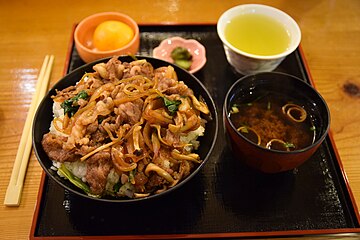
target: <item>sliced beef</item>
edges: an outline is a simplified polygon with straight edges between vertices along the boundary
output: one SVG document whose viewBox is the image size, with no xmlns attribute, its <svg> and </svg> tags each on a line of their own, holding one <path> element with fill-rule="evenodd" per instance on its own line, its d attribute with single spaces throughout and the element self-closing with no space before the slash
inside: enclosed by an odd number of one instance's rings
<svg viewBox="0 0 360 240">
<path fill-rule="evenodd" d="M 61 102 L 67 99 L 74 97 L 76 94 L 76 87 L 74 86 L 70 86 L 60 91 L 56 90 L 56 95 L 57 96 L 53 97 L 57 99 L 57 101 Z"/>
<path fill-rule="evenodd" d="M 135 192 L 139 192 L 140 193 L 145 191 L 145 187 L 144 187 L 145 185 L 148 181 L 148 177 L 142 172 L 137 172 L 135 175 L 134 180 L 135 178 L 135 190 L 136 188 Z"/>
<path fill-rule="evenodd" d="M 164 92 L 169 95 L 174 94 L 179 94 L 181 96 L 188 96 L 193 94 L 193 91 L 186 85 L 182 82 L 180 82 L 175 85 L 169 88 Z"/>
<path fill-rule="evenodd" d="M 93 122 L 86 127 L 86 132 L 89 134 L 91 134 L 95 132 L 98 128 L 98 121 L 95 121 Z"/>
<path fill-rule="evenodd" d="M 155 78 L 158 79 L 158 84 L 157 88 L 161 91 L 168 95 L 174 94 L 178 94 L 182 96 L 188 96 L 192 94 L 193 93 L 191 89 L 181 81 L 177 81 L 177 79 L 174 79 L 173 76 L 169 77 L 167 73 L 168 68 L 164 67 L 162 67 L 155 70 Z"/>
<path fill-rule="evenodd" d="M 75 153 L 78 154 L 76 155 L 84 156 L 94 150 L 95 150 L 96 147 L 92 146 L 85 145 L 81 145 L 80 148 L 76 149 Z"/>
<path fill-rule="evenodd" d="M 95 154 L 88 159 L 86 160 L 87 168 L 86 176 L 85 176 L 90 187 L 91 192 L 94 194 L 101 194 L 104 190 L 106 185 L 107 179 L 107 177 L 110 171 L 111 167 L 111 157 L 109 152 L 102 151 Z"/>
<path fill-rule="evenodd" d="M 101 125 L 99 125 L 99 127 L 96 131 L 91 134 L 91 139 L 89 145 L 93 146 L 97 146 L 100 142 L 100 144 L 104 142 L 108 137 L 108 135 L 105 130 L 103 130 Z"/>
<path fill-rule="evenodd" d="M 167 78 L 165 76 L 159 75 L 162 76 L 158 78 L 158 87 L 157 85 L 158 90 L 162 92 L 172 87 L 176 86 L 177 81 L 173 79 Z"/>
<path fill-rule="evenodd" d="M 137 75 L 141 75 L 151 79 L 154 77 L 154 69 L 152 65 L 148 62 L 144 60 L 137 60 L 139 61 L 134 61 L 130 63 L 128 63 L 124 62 L 123 65 L 125 69 L 123 78 L 127 78 L 132 77 Z"/>
<path fill-rule="evenodd" d="M 154 173 L 148 178 L 147 184 L 146 182 L 146 188 L 149 190 L 153 190 L 162 188 L 164 185 L 165 184 L 167 183 L 165 179 Z"/>
<path fill-rule="evenodd" d="M 122 123 L 123 122 L 133 124 L 137 123 L 140 119 L 142 114 L 143 102 L 143 100 L 139 99 L 132 102 L 127 102 L 119 105 L 117 109 L 114 110 L 117 115 L 120 115 Z"/>
<path fill-rule="evenodd" d="M 64 162 L 66 161 L 73 162 L 78 160 L 79 156 L 75 154 L 75 150 L 64 150 L 62 146 L 67 140 L 67 138 L 62 136 L 57 135 L 52 133 L 48 133 L 43 136 L 42 143 L 43 148 L 46 153 L 52 161 Z"/>
<path fill-rule="evenodd" d="M 117 80 L 121 79 L 123 75 L 124 67 L 121 62 L 117 57 L 112 57 L 106 64 L 106 71 L 108 72 L 109 78 L 109 79 L 113 81 L 113 80 Z"/>
<path fill-rule="evenodd" d="M 166 129 L 166 134 L 164 140 L 169 144 L 173 146 L 178 146 L 180 143 L 180 136 L 179 134 L 175 134 L 168 129 Z"/>
</svg>

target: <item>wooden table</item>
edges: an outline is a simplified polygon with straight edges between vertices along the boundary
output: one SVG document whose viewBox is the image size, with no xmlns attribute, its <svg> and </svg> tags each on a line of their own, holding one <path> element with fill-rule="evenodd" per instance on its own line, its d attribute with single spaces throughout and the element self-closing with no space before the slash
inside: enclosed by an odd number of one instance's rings
<svg viewBox="0 0 360 240">
<path fill-rule="evenodd" d="M 73 24 L 83 18 L 96 12 L 107 11 L 118 11 L 130 15 L 139 23 L 215 23 L 224 10 L 241 3 L 262 3 L 274 6 L 283 10 L 292 16 L 302 28 L 302 46 L 317 88 L 329 105 L 332 117 L 331 130 L 357 204 L 360 206 L 360 69 L 360 1 L 356 0 L 289 1 L 285 0 L 271 1 L 237 1 L 197 0 L 193 1 L 181 0 L 155 0 L 150 3 L 142 0 L 134 1 L 47 1 L 42 0 L 32 1 L 1 1 L 0 6 L 0 77 L 0 140 L 0 202 L 3 202 L 27 113 L 43 59 L 46 54 L 55 54 L 55 62 L 50 85 L 52 85 L 61 78 L 69 40 Z M 42 171 L 33 153 L 29 164 L 20 207 L 0 207 L 0 239 L 28 239 Z"/>
</svg>

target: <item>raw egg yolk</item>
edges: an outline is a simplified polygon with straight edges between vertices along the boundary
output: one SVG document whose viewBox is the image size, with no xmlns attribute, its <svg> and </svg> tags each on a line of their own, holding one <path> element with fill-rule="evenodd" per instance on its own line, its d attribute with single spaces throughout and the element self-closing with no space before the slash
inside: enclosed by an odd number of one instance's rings
<svg viewBox="0 0 360 240">
<path fill-rule="evenodd" d="M 114 50 L 120 48 L 124 46 L 130 42 L 134 36 L 134 32 L 128 25 L 124 23 L 119 21 L 110 20 L 103 22 L 97 26 L 93 35 L 93 42 L 94 46 L 97 50 L 104 51 Z"/>
</svg>

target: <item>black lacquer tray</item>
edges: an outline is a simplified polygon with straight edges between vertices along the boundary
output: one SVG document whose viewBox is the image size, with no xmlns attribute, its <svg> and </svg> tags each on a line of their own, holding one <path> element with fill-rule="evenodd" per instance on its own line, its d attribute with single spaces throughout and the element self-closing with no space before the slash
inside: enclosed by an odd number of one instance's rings
<svg viewBox="0 0 360 240">
<path fill-rule="evenodd" d="M 300 237 L 310 237 L 315 235 L 353 233 L 357 235 L 360 230 L 359 217 L 356 206 L 345 176 L 332 139 L 329 135 L 314 156 L 299 168 L 289 172 L 272 175 L 262 174 L 251 170 L 233 159 L 222 124 L 220 124 L 218 140 L 214 151 L 209 160 L 200 173 L 179 190 L 156 199 L 132 204 L 113 204 L 85 199 L 64 190 L 44 174 L 42 180 L 30 235 L 30 239 L 49 239 L 54 237 L 72 239 L 165 238 L 221 238 Z M 217 35 L 215 25 L 140 25 L 141 39 L 139 55 L 151 55 L 154 47 L 158 46 L 161 40 L 171 36 L 177 36 L 196 39 L 206 47 L 207 62 L 204 68 L 195 74 L 205 85 L 214 99 L 220 117 L 225 94 L 230 85 L 241 76 L 234 73 L 227 61 L 220 40 Z M 312 84 L 310 75 L 300 48 L 284 60 L 275 71 L 285 72 L 299 77 Z M 79 57 L 71 39 L 66 67 L 66 73 L 84 64 Z"/>
</svg>

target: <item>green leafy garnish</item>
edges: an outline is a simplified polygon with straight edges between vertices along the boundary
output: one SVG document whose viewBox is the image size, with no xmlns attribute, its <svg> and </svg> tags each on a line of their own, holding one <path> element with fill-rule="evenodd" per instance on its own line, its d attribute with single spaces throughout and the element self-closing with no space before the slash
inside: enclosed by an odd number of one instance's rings
<svg viewBox="0 0 360 240">
<path fill-rule="evenodd" d="M 98 124 L 101 124 L 102 122 L 105 118 L 104 116 L 98 116 Z"/>
<path fill-rule="evenodd" d="M 170 100 L 165 97 L 162 97 L 164 102 L 165 108 L 166 106 L 171 115 L 172 115 L 178 110 L 178 106 L 182 103 L 181 102 L 180 100 L 176 100 L 174 101 Z"/>
<path fill-rule="evenodd" d="M 80 99 L 85 99 L 85 100 L 89 97 L 86 91 L 84 90 L 80 91 L 74 98 L 73 97 L 74 101 L 78 101 Z"/>
<path fill-rule="evenodd" d="M 77 177 L 71 172 L 66 168 L 65 164 L 61 164 L 61 167 L 57 170 L 64 176 L 73 184 L 84 191 L 85 193 L 90 194 L 90 189 L 88 185 L 84 183 L 81 179 Z"/>
<path fill-rule="evenodd" d="M 287 148 L 295 148 L 295 145 L 292 143 L 286 142 L 285 144 L 284 142 L 284 146 Z"/>
<path fill-rule="evenodd" d="M 130 171 L 129 174 L 129 181 L 131 184 L 135 184 L 135 177 L 137 170 L 136 172 L 136 167 L 135 169 Z"/>
<path fill-rule="evenodd" d="M 118 192 L 121 186 L 121 182 L 120 181 L 118 182 L 117 183 L 113 185 L 113 190 L 116 194 Z"/>
<path fill-rule="evenodd" d="M 68 114 L 68 116 L 72 117 L 78 110 L 79 109 L 78 100 L 81 99 L 87 100 L 89 97 L 88 93 L 84 90 L 82 90 L 75 96 L 71 98 L 66 100 L 62 103 L 61 102 L 61 106 L 64 110 L 64 114 Z"/>
<path fill-rule="evenodd" d="M 173 59 L 175 64 L 182 68 L 186 69 L 187 70 L 191 67 L 192 61 L 192 56 L 190 52 L 185 48 L 181 47 L 177 47 L 171 51 L 171 58 Z"/>
</svg>

